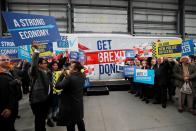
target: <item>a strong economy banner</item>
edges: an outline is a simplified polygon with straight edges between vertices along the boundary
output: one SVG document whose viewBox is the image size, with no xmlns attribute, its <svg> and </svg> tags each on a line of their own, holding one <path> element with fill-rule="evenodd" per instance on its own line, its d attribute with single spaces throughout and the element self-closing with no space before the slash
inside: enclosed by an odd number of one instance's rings
<svg viewBox="0 0 196 131">
<path fill-rule="evenodd" d="M 9 31 L 11 34 L 14 40 L 17 45 L 26 45 L 31 44 L 33 40 L 44 43 L 46 43 L 58 41 L 60 40 L 60 35 L 57 28 L 55 20 L 55 18 L 50 16 L 35 15 L 29 14 L 14 13 L 8 12 L 4 12 L 3 15 L 4 18 Z"/>
<path fill-rule="evenodd" d="M 18 58 L 18 48 L 15 44 L 12 38 L 10 37 L 4 37 L 6 38 L 1 37 L 0 40 L 0 55 L 6 55 L 13 59 Z"/>
</svg>

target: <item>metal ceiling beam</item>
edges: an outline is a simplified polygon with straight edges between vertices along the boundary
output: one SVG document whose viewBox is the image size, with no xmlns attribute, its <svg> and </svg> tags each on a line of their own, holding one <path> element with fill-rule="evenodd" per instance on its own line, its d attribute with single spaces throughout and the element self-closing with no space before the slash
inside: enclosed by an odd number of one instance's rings
<svg viewBox="0 0 196 131">
<path fill-rule="evenodd" d="M 63 6 L 64 5 L 68 5 L 68 3 L 43 3 L 29 2 L 8 2 L 8 5 L 12 4 L 15 5 L 59 5 Z"/>
<path fill-rule="evenodd" d="M 127 13 L 128 17 L 127 15 L 128 20 L 127 21 L 128 33 L 132 35 L 133 35 L 134 28 L 133 25 L 133 0 L 129 0 L 128 3 L 128 11 L 127 9 L 128 12 Z"/>
<path fill-rule="evenodd" d="M 68 6 L 67 15 L 68 15 L 67 18 L 68 18 L 67 21 L 67 25 L 68 33 L 73 33 L 73 13 L 72 12 L 73 8 L 71 0 L 68 0 L 68 3 L 67 8 Z"/>
<path fill-rule="evenodd" d="M 73 4 L 74 8 L 75 6 L 78 7 L 76 6 L 81 7 L 89 7 L 102 8 L 124 8 L 122 9 L 127 8 L 127 6 L 113 5 L 106 5 L 92 4 Z"/>
<path fill-rule="evenodd" d="M 6 8 L 7 3 L 6 5 L 6 0 L 1 0 L 0 3 L 0 36 L 3 36 L 3 33 L 7 32 L 6 31 L 6 26 L 2 16 L 2 12 L 5 11 L 6 11 L 7 6 Z"/>
<path fill-rule="evenodd" d="M 179 16 L 178 21 L 179 25 L 178 23 L 179 26 L 178 27 L 179 29 L 178 30 L 180 34 L 181 36 L 182 34 L 182 38 L 184 41 L 185 37 L 185 0 L 179 0 L 179 3 L 178 8 L 179 6 L 178 13 L 178 18 Z"/>
</svg>

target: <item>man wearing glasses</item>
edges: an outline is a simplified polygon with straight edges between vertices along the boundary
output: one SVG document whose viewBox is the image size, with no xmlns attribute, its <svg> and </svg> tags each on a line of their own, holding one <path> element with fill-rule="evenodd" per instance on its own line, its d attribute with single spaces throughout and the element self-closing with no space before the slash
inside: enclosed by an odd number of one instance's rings
<svg viewBox="0 0 196 131">
<path fill-rule="evenodd" d="M 50 77 L 48 71 L 48 63 L 45 59 L 41 58 L 39 58 L 39 53 L 38 46 L 36 42 L 33 42 L 32 47 L 34 48 L 34 52 L 32 58 L 32 64 L 29 70 L 29 73 L 31 81 L 30 96 L 30 100 L 31 108 L 35 117 L 35 131 L 46 131 L 45 125 L 45 121 L 48 113 L 49 105 L 49 97 L 52 91 L 51 92 L 50 85 Z"/>
<path fill-rule="evenodd" d="M 14 78 L 12 74 L 10 73 L 11 69 L 11 66 L 9 57 L 1 55 L 0 58 L 0 95 L 0 129 L 3 131 L 15 131 L 14 124 L 17 113 L 17 93 L 16 86 L 20 86 L 20 81 L 15 79 Z"/>
</svg>

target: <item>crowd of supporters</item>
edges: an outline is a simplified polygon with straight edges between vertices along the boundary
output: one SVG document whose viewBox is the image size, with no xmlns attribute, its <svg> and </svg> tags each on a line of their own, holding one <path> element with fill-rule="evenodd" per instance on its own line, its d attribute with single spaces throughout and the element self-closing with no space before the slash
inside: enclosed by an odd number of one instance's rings
<svg viewBox="0 0 196 131">
<path fill-rule="evenodd" d="M 50 63 L 47 59 L 39 58 L 39 49 L 36 43 L 32 43 L 32 47 L 34 51 L 31 64 L 25 60 L 20 61 L 14 65 L 10 63 L 10 58 L 6 56 L 0 56 L 0 128 L 4 131 L 15 131 L 14 123 L 17 118 L 21 118 L 18 115 L 19 102 L 22 98 L 22 94 L 29 94 L 30 105 L 35 118 L 34 125 L 35 123 L 35 131 L 46 131 L 45 125 L 47 119 L 47 126 L 54 127 L 55 125 L 66 126 L 68 131 L 75 131 L 75 125 L 77 125 L 79 131 L 85 131 L 85 125 L 83 119 L 84 115 L 83 104 L 83 91 L 85 80 L 85 74 L 80 71 L 84 68 L 80 63 L 75 61 L 69 62 L 67 58 L 62 56 L 61 58 L 52 60 Z M 188 111 L 194 115 L 196 115 L 195 107 L 196 73 L 196 66 L 194 57 L 183 56 L 183 57 L 176 59 L 163 57 L 157 58 L 145 58 L 141 60 L 137 58 L 126 61 L 126 65 L 134 66 L 138 69 L 153 69 L 155 72 L 155 78 L 154 85 L 151 85 L 134 82 L 133 77 L 125 78 L 131 82 L 131 86 L 129 92 L 139 98 L 147 104 L 151 102 L 154 104 L 160 104 L 163 108 L 167 107 L 169 101 L 174 103 L 174 96 L 178 96 L 178 111 L 181 113 L 186 110 L 186 105 Z"/>
<path fill-rule="evenodd" d="M 131 87 L 128 93 L 135 94 L 135 97 L 138 97 L 143 101 L 148 104 L 150 101 L 154 104 L 161 104 L 162 108 L 166 108 L 168 104 L 167 105 L 168 101 L 169 101 L 173 103 L 175 101 L 174 96 L 177 96 L 178 100 L 178 111 L 182 113 L 187 108 L 185 108 L 187 104 L 188 108 L 188 111 L 194 115 L 196 115 L 195 107 L 196 85 L 196 68 L 195 57 L 193 56 L 187 57 L 189 56 L 184 56 L 176 59 L 172 58 L 162 57 L 155 59 L 157 58 L 146 58 L 142 60 L 136 59 L 138 58 L 127 60 L 125 64 L 127 65 L 134 66 L 139 69 L 153 69 L 155 72 L 155 76 L 154 85 L 151 85 L 139 83 L 133 81 L 133 77 L 127 78 L 125 78 L 131 81 Z"/>
</svg>

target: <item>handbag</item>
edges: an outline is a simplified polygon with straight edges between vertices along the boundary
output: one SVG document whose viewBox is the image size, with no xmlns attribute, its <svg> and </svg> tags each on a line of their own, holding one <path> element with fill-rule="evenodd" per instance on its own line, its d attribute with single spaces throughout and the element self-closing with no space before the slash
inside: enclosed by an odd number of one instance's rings
<svg viewBox="0 0 196 131">
<path fill-rule="evenodd" d="M 188 95 L 192 94 L 191 83 L 190 82 L 186 82 L 182 85 L 182 89 L 181 87 L 180 92 L 185 93 L 183 94 L 188 94 Z"/>
</svg>

